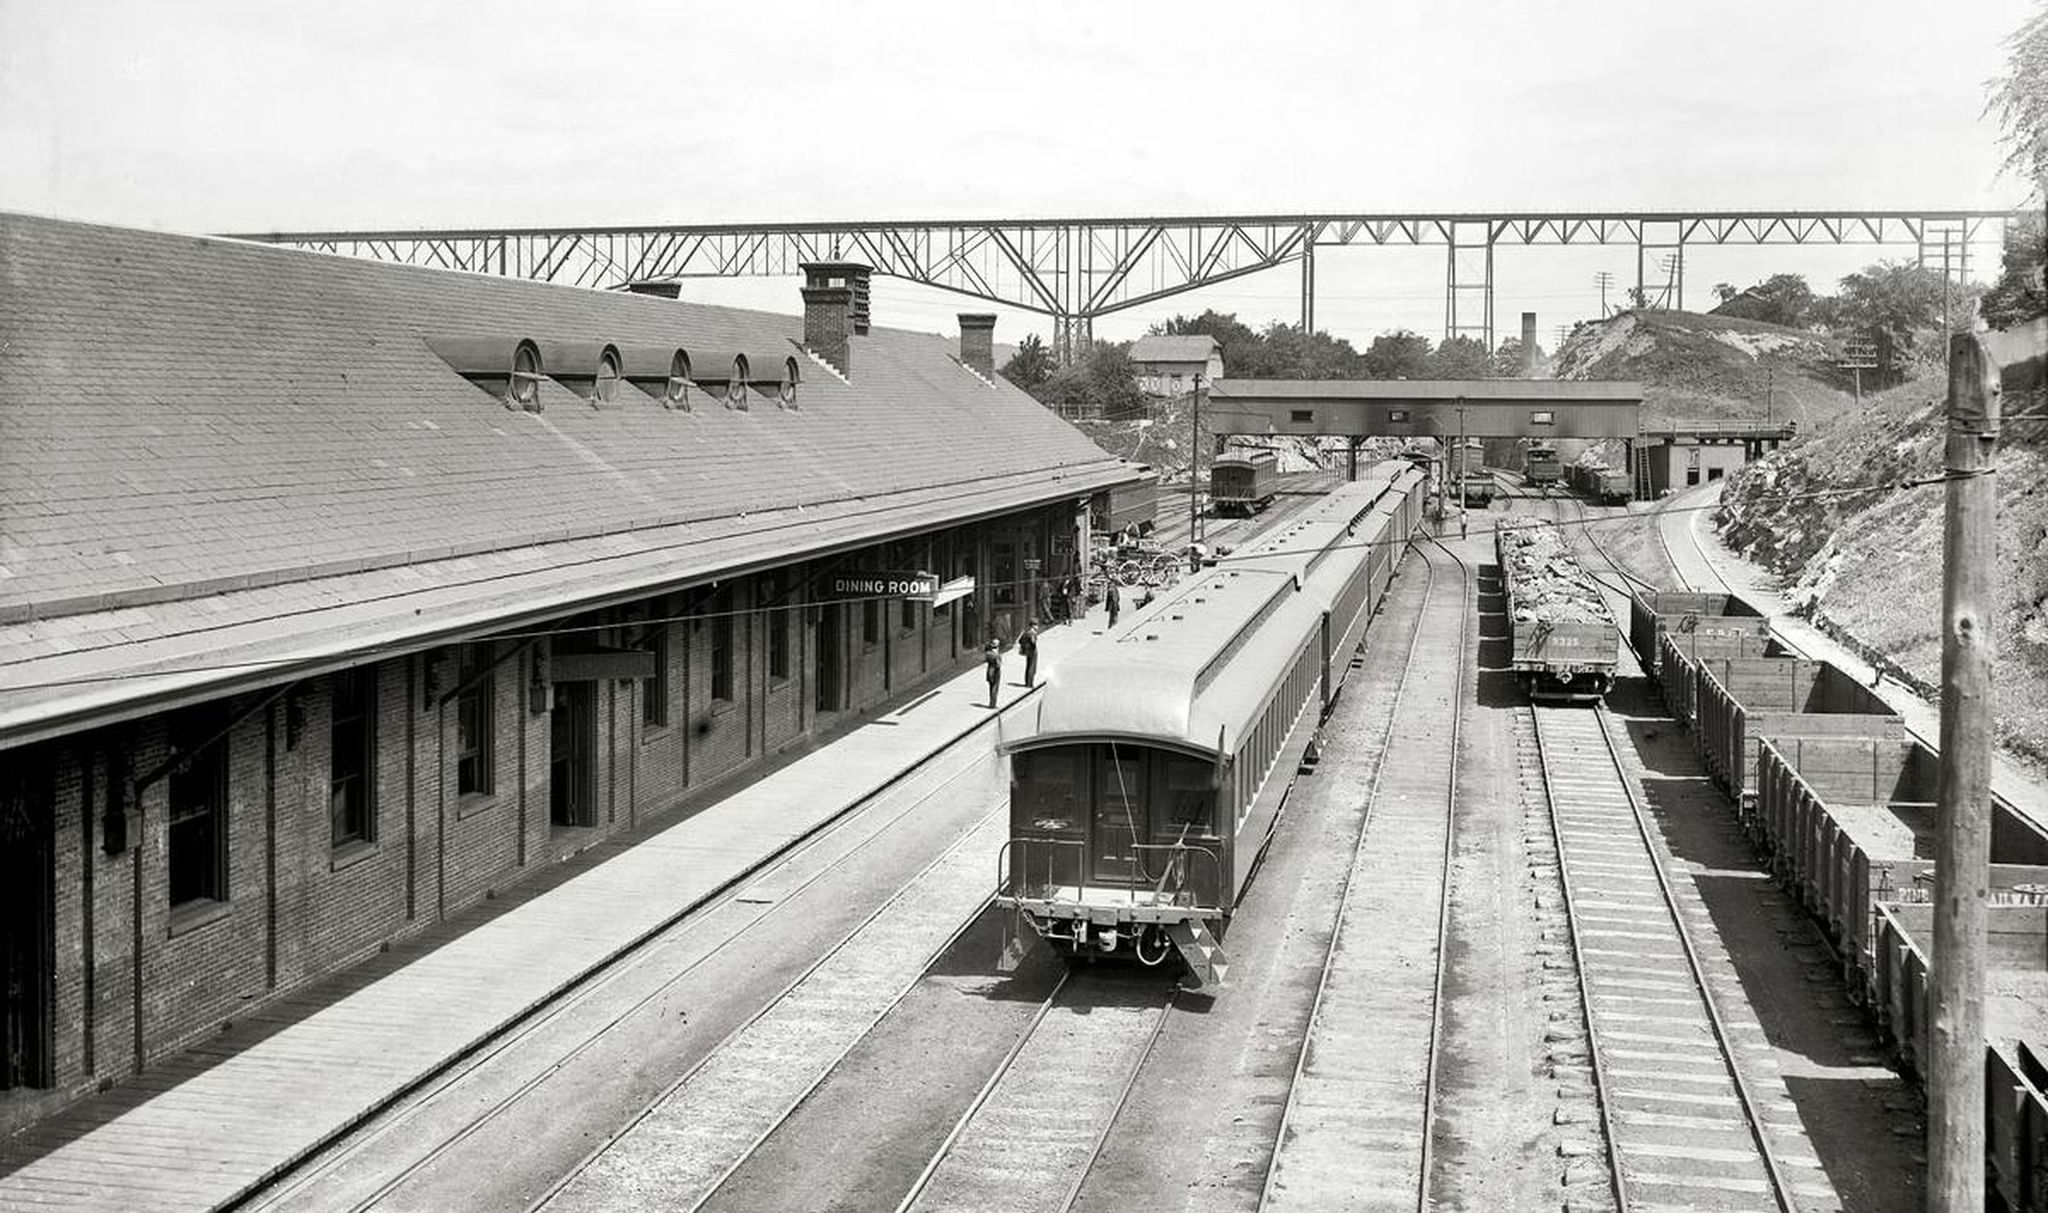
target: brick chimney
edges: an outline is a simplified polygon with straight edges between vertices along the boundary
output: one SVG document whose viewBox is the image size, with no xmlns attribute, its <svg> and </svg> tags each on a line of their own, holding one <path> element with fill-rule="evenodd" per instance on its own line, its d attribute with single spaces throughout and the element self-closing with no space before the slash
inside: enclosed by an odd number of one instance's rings
<svg viewBox="0 0 2048 1213">
<path fill-rule="evenodd" d="M 993 379 L 995 372 L 993 361 L 993 330 L 997 321 L 997 315 L 988 313 L 959 313 L 958 317 L 960 328 L 960 360 L 985 378 Z"/>
<path fill-rule="evenodd" d="M 1521 315 L 1521 341 L 1519 374 L 1524 378 L 1533 378 L 1536 366 L 1537 350 L 1536 336 L 1537 328 L 1537 313 L 1524 311 Z"/>
<path fill-rule="evenodd" d="M 801 292 L 804 304 L 804 346 L 845 376 L 850 377 L 850 318 L 852 290 L 844 286 L 807 286 Z"/>
</svg>

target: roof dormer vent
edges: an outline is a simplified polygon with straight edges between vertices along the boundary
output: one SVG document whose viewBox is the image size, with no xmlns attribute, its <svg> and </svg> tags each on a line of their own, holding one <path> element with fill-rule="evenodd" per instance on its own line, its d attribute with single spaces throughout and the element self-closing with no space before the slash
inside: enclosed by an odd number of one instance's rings
<svg viewBox="0 0 2048 1213">
<path fill-rule="evenodd" d="M 689 411 L 688 389 L 691 379 L 690 360 L 686 349 L 667 346 L 629 346 L 621 349 L 623 377 L 631 384 L 669 409 Z"/>
<path fill-rule="evenodd" d="M 531 412 L 541 411 L 541 381 L 547 377 L 547 363 L 538 341 L 493 336 L 489 337 L 433 337 L 426 340 L 429 349 L 458 374 L 508 407 Z"/>
</svg>

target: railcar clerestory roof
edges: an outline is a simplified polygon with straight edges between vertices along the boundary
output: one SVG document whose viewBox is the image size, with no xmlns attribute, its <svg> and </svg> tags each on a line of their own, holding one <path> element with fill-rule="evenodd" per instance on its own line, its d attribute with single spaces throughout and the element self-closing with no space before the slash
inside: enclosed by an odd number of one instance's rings
<svg viewBox="0 0 2048 1213">
<path fill-rule="evenodd" d="M 1178 748 L 1210 757 L 1235 748 L 1301 645 L 1318 632 L 1320 618 L 1350 569 L 1366 560 L 1369 544 L 1381 540 L 1388 513 L 1378 508 L 1389 492 L 1409 492 L 1421 477 L 1403 466 L 1382 464 L 1260 540 L 1171 588 L 1112 632 L 1066 659 L 1050 673 L 1030 715 L 1003 739 L 1011 750 L 1095 739 L 1120 739 Z"/>
<path fill-rule="evenodd" d="M 0 745 L 348 664 L 711 578 L 1078 496 L 1142 477 L 1006 382 L 985 380 L 959 361 L 951 338 L 882 328 L 851 338 L 850 375 L 829 368 L 802 349 L 803 317 L 351 259 L 253 244 L 0 214 Z M 451 337 L 499 342 L 509 378 L 515 347 L 687 351 L 695 372 L 724 374 L 736 350 L 775 362 L 795 356 L 802 372 L 791 401 L 749 388 L 737 399 L 688 388 L 684 406 L 620 382 L 605 401 L 539 376 L 528 410 L 507 407 L 432 346 Z"/>
</svg>

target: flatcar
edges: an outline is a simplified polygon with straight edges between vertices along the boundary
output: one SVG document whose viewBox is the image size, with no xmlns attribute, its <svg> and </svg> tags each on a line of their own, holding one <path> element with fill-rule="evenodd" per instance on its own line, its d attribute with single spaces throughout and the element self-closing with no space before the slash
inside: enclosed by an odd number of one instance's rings
<svg viewBox="0 0 2048 1213">
<path fill-rule="evenodd" d="M 1576 561 L 1554 527 L 1528 518 L 1504 519 L 1495 531 L 1497 557 L 1506 600 L 1511 644 L 1510 663 L 1532 699 L 1598 703 L 1612 689 L 1619 660 L 1620 636 L 1598 586 Z"/>
<path fill-rule="evenodd" d="M 1030 931 L 1076 954 L 1125 954 L 1155 966 L 1180 953 L 1194 988 L 1214 991 L 1226 968 L 1217 937 L 1240 900 L 1322 721 L 1335 702 L 1369 621 L 1387 592 L 1399 557 L 1422 521 L 1422 475 L 1404 461 L 1387 461 L 1331 493 L 1290 523 L 1179 584 L 1055 668 L 1026 717 L 1006 732 L 1000 747 L 1011 764 L 1011 837 L 1002 850 L 998 904 L 1012 911 Z"/>
<path fill-rule="evenodd" d="M 1561 466 L 1556 448 L 1548 445 L 1532 444 L 1527 448 L 1525 456 L 1525 482 L 1531 487 L 1543 487 L 1558 483 L 1561 477 Z"/>
<path fill-rule="evenodd" d="M 1231 515 L 1248 517 L 1270 506 L 1277 491 L 1278 477 L 1278 456 L 1269 451 L 1252 451 L 1241 454 L 1217 456 L 1211 467 L 1210 497 L 1212 508 L 1218 516 Z"/>
<path fill-rule="evenodd" d="M 1625 471 L 1609 467 L 1602 463 L 1574 463 L 1566 467 L 1565 472 L 1568 485 L 1585 497 L 1604 504 L 1625 504 L 1633 498 L 1633 492 L 1628 475 Z"/>
<path fill-rule="evenodd" d="M 1139 536 L 1148 535 L 1155 529 L 1160 487 L 1156 478 L 1133 484 L 1118 486 L 1096 495 L 1093 505 L 1092 526 L 1098 534 L 1122 534 L 1134 527 Z"/>
</svg>

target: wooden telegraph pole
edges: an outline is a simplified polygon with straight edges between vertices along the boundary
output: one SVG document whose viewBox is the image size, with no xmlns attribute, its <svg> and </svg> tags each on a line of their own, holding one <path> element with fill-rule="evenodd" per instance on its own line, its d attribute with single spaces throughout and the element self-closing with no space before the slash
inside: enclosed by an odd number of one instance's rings
<svg viewBox="0 0 2048 1213">
<path fill-rule="evenodd" d="M 1992 673 L 1997 501 L 1995 451 L 2000 421 L 2001 360 L 2013 364 L 2004 381 L 2018 386 L 2038 381 L 2041 362 L 2048 354 L 2048 318 L 2008 333 L 1955 335 L 1950 341 L 1947 409 L 1942 681 L 1940 726 L 1939 835 L 1937 847 L 1929 1079 L 1927 1206 L 1929 1213 L 1974 1213 L 1984 1207 L 1985 1036 L 1984 1003 L 1993 722 Z"/>
</svg>

